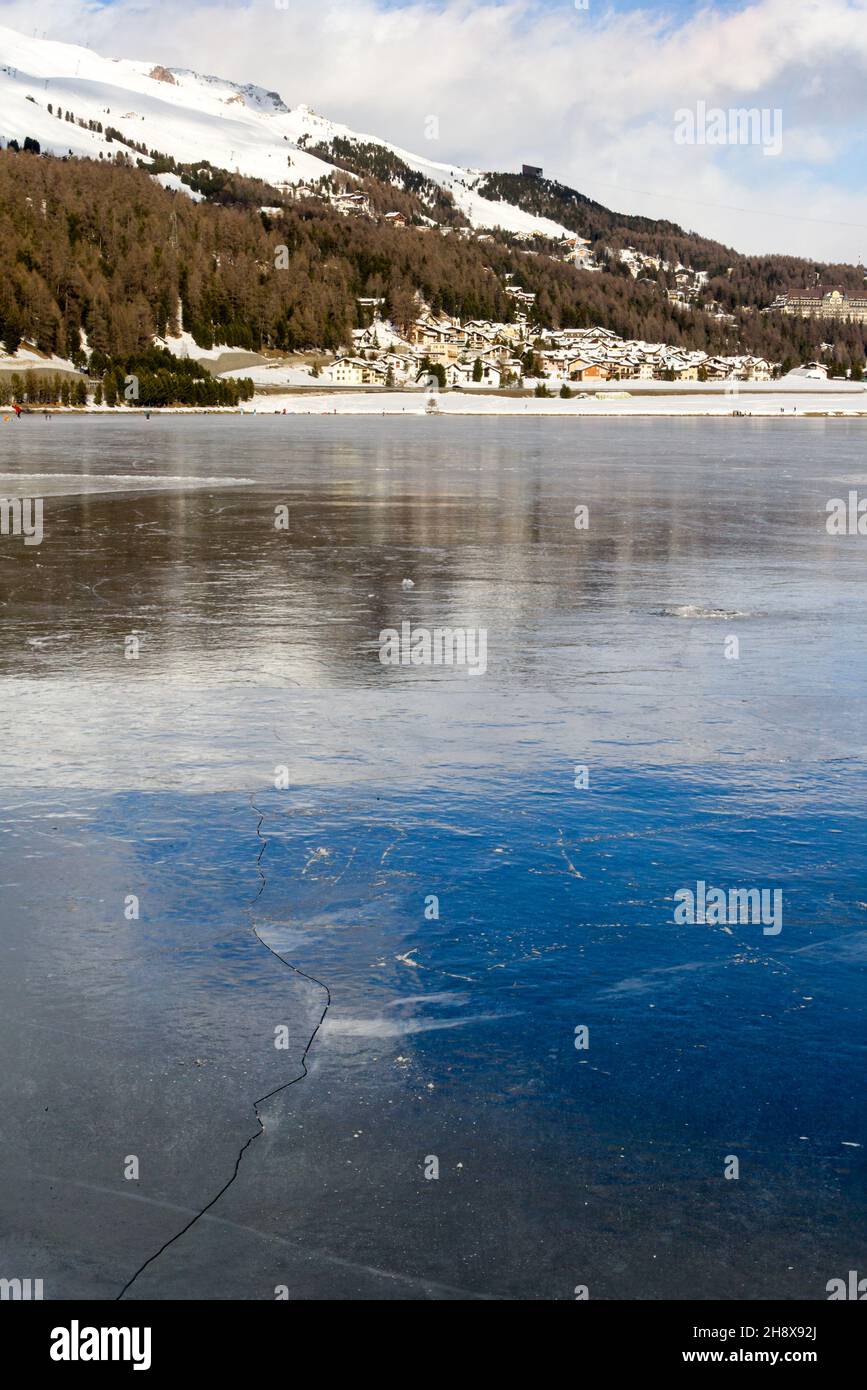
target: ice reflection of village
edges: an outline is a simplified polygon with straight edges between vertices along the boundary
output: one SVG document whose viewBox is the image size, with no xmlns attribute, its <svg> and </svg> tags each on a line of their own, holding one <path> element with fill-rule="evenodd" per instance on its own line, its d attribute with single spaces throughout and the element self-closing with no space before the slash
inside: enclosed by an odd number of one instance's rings
<svg viewBox="0 0 867 1390">
<path fill-rule="evenodd" d="M 245 683 L 290 682 L 301 688 L 379 680 L 375 636 L 403 619 L 492 629 L 509 660 L 492 659 L 489 680 L 508 670 L 545 668 L 552 631 L 585 613 L 629 607 L 634 573 L 657 573 L 660 604 L 668 597 L 668 576 L 726 563 L 726 529 L 720 526 L 713 477 L 699 496 L 690 456 L 707 444 L 708 422 L 681 425 L 683 454 L 656 468 L 653 496 L 641 485 L 642 459 L 657 458 L 652 422 L 632 421 L 598 458 L 595 434 L 555 441 L 531 421 L 498 423 L 444 420 L 433 437 L 422 420 L 379 422 L 359 444 L 352 421 L 298 420 L 288 447 L 283 422 L 265 417 L 258 421 L 167 421 L 158 425 L 166 475 L 208 473 L 208 485 L 170 483 L 167 491 L 137 492 L 132 471 L 123 491 L 50 498 L 45 554 L 57 533 L 82 539 L 57 551 L 49 566 L 19 566 L 8 582 L 9 615 L 0 638 L 0 665 L 49 675 L 59 659 L 95 678 L 115 679 L 126 636 L 140 634 L 142 661 L 124 676 L 225 682 L 227 666 Z M 189 459 L 207 456 L 211 431 L 221 431 L 221 445 L 249 449 L 254 428 L 257 483 L 216 487 L 211 462 L 198 468 Z M 576 500 L 590 507 L 590 529 L 579 537 L 573 523 Z M 64 643 L 51 642 L 51 610 L 63 611 Z M 781 527 L 792 526 L 793 501 L 790 495 L 777 502 Z M 49 613 L 44 633 L 27 624 L 37 604 Z M 289 516 L 287 529 L 274 527 L 277 506 Z M 552 473 L 552 447 L 563 457 Z"/>
</svg>

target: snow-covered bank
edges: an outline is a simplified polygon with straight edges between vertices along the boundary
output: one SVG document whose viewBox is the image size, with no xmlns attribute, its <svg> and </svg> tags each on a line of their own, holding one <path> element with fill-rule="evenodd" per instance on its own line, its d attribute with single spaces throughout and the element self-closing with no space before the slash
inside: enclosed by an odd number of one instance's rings
<svg viewBox="0 0 867 1390">
<path fill-rule="evenodd" d="M 0 407 L 0 423 L 12 423 L 18 418 L 23 420 L 57 416 L 98 416 L 107 417 L 118 416 L 145 421 L 152 415 L 176 414 L 181 415 L 237 415 L 243 413 L 238 406 L 211 406 L 132 407 L 124 405 L 108 406 L 104 404 L 98 405 L 92 403 L 87 406 L 66 406 L 54 404 L 31 405 L 25 404 L 20 417 L 16 417 L 14 407 L 10 405 Z"/>
<path fill-rule="evenodd" d="M 437 413 L 443 416 L 492 415 L 555 417 L 692 416 L 737 416 L 790 417 L 807 414 L 867 416 L 867 393 L 863 390 L 803 389 L 768 390 L 734 397 L 718 393 L 653 394 L 633 395 L 617 392 L 617 399 L 603 399 L 588 393 L 570 399 L 503 396 L 499 394 L 438 393 L 434 398 Z M 430 397 L 423 393 L 387 392 L 353 392 L 314 394 L 259 395 L 241 408 L 243 414 L 392 415 L 425 415 Z"/>
<path fill-rule="evenodd" d="M 310 387 L 321 387 L 322 383 L 312 376 L 310 367 L 306 365 L 295 365 L 283 363 L 262 363 L 260 357 L 259 364 L 241 367 L 218 372 L 222 378 L 232 380 L 248 378 L 258 387 L 287 387 L 291 386 Z M 335 390 L 342 389 L 335 386 Z"/>
<path fill-rule="evenodd" d="M 146 418 L 150 414 L 221 414 L 253 416 L 294 415 L 337 415 L 530 416 L 542 418 L 585 417 L 733 417 L 795 418 L 807 416 L 867 418 L 867 389 L 857 385 L 810 382 L 795 388 L 790 384 L 774 383 L 748 389 L 733 397 L 718 389 L 688 390 L 630 393 L 623 389 L 578 394 L 569 399 L 513 396 L 496 392 L 459 392 L 357 391 L 347 387 L 328 390 L 260 394 L 238 406 L 131 407 L 127 405 L 33 406 L 24 409 L 32 415 L 89 414 Z M 11 407 L 1 407 L 0 418 L 10 419 Z"/>
<path fill-rule="evenodd" d="M 0 371 L 21 373 L 30 371 L 54 374 L 62 373 L 79 375 L 74 363 L 68 359 L 52 354 L 42 353 L 27 345 L 20 345 L 14 354 L 7 352 L 4 345 L 0 342 Z"/>
<path fill-rule="evenodd" d="M 198 344 L 192 334 L 183 329 L 177 334 L 153 338 L 155 347 L 167 349 L 174 357 L 184 360 L 190 359 L 199 362 L 216 362 L 224 356 L 234 354 L 238 350 L 227 344 L 216 345 L 210 348 L 204 348 Z"/>
</svg>

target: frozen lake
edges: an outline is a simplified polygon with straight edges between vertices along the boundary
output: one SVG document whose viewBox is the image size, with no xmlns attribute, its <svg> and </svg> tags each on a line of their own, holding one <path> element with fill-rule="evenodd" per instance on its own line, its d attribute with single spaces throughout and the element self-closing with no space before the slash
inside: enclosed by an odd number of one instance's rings
<svg viewBox="0 0 867 1390">
<path fill-rule="evenodd" d="M 48 1297 L 219 1298 L 574 1298 L 579 1285 L 593 1298 L 826 1298 L 825 1283 L 864 1263 L 865 872 L 865 537 L 828 535 L 825 503 L 867 486 L 866 425 L 858 420 L 250 417 L 31 418 L 0 429 L 0 495 L 43 499 L 43 543 L 0 536 L 0 802 L 1 1276 L 42 1278 Z M 380 662 L 380 633 L 406 624 L 486 633 L 486 670 Z M 699 883 L 780 890 L 783 928 L 674 920 L 676 891 Z"/>
</svg>

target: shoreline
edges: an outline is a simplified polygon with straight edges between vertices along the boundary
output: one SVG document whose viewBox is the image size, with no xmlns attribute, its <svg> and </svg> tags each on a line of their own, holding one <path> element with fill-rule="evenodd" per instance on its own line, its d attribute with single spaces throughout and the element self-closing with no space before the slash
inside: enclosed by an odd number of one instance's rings
<svg viewBox="0 0 867 1390">
<path fill-rule="evenodd" d="M 23 408 L 21 418 L 26 421 L 56 417 L 120 418 L 177 415 L 223 415 L 253 417 L 294 416 L 371 416 L 445 418 L 513 417 L 543 419 L 643 418 L 788 419 L 821 418 L 867 418 L 867 392 L 789 391 L 737 397 L 695 393 L 631 396 L 605 400 L 594 396 L 576 396 L 571 399 L 526 397 L 464 396 L 459 393 L 437 393 L 435 411 L 426 409 L 431 396 L 396 392 L 382 393 L 322 393 L 315 396 L 283 395 L 254 396 L 253 400 L 238 406 L 52 406 Z M 13 407 L 0 407 L 0 426 L 17 422 Z"/>
</svg>

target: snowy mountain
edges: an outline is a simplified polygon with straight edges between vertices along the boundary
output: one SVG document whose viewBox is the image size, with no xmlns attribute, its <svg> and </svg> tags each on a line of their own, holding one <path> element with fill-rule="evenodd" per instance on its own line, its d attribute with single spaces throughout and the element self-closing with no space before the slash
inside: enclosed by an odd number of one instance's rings
<svg viewBox="0 0 867 1390">
<path fill-rule="evenodd" d="M 87 48 L 30 37 L 0 25 L 0 148 L 13 138 L 21 144 L 27 136 L 37 139 L 44 153 L 112 159 L 120 146 L 106 136 L 109 127 L 129 141 L 169 155 L 182 164 L 202 161 L 277 185 L 306 183 L 333 172 L 333 166 L 300 147 L 298 142 L 326 143 L 336 138 L 379 145 L 397 155 L 405 164 L 450 193 L 473 227 L 559 236 L 570 235 L 562 225 L 509 204 L 483 198 L 477 190 L 484 174 L 423 158 L 374 136 L 356 133 L 313 112 L 305 105 L 287 106 L 278 93 L 152 62 L 103 58 Z"/>
</svg>

